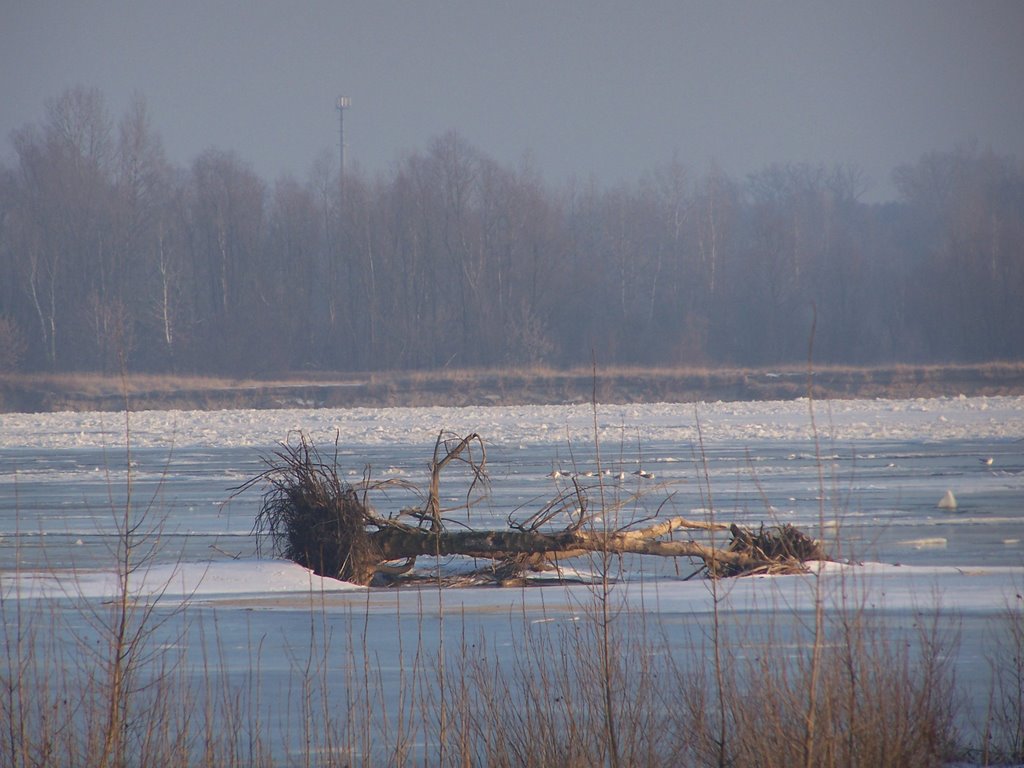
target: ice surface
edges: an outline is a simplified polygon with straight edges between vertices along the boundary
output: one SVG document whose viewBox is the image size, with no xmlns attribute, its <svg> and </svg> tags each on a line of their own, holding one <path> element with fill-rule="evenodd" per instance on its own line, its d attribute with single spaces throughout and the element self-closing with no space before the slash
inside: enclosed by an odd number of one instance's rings
<svg viewBox="0 0 1024 768">
<path fill-rule="evenodd" d="M 974 568 L 822 563 L 805 575 L 763 576 L 735 580 L 720 588 L 720 610 L 811 610 L 819 594 L 830 607 L 841 607 L 843 595 L 854 595 L 858 605 L 869 609 L 909 613 L 940 607 L 945 610 L 996 613 L 1020 601 L 1024 582 L 1024 567 L 978 567 Z M 348 592 L 365 593 L 365 588 L 321 577 L 294 563 L 273 559 L 241 559 L 227 562 L 163 564 L 132 575 L 132 596 L 145 601 L 159 599 L 165 604 L 186 601 L 229 601 L 256 596 L 294 597 L 293 609 L 313 595 Z M 114 598 L 119 590 L 114 572 L 106 570 L 68 570 L 3 572 L 0 584 L 4 599 Z M 713 596 L 709 582 L 674 579 L 647 580 L 626 578 L 614 586 L 617 602 L 636 610 L 698 614 L 712 609 Z M 506 611 L 518 605 L 537 606 L 553 597 L 549 590 L 527 589 L 460 588 L 443 590 L 440 598 L 445 610 Z M 589 584 L 563 584 L 566 599 L 586 606 L 593 598 Z"/>
<path fill-rule="evenodd" d="M 762 494 L 779 520 L 801 524 L 818 522 L 822 495 L 842 496 L 836 527 L 859 535 L 861 549 L 883 545 L 913 563 L 827 564 L 806 575 L 747 578 L 714 585 L 661 572 L 622 571 L 612 586 L 617 612 L 659 614 L 668 626 L 699 624 L 713 610 L 786 616 L 813 609 L 818 598 L 830 609 L 850 600 L 871 611 L 885 612 L 894 628 L 914 625 L 922 614 L 952 616 L 965 627 L 957 661 L 958 679 L 976 682 L 976 701 L 984 702 L 989 621 L 1024 603 L 1024 554 L 1021 549 L 1024 397 L 956 398 L 818 402 L 798 401 L 677 404 L 303 410 L 133 411 L 127 420 L 134 464 L 124 467 L 125 414 L 108 413 L 0 414 L 1 491 L 13 502 L 0 509 L 0 552 L 17 554 L 0 562 L 0 608 L 10 611 L 36 597 L 69 607 L 117 597 L 117 580 L 109 565 L 110 512 L 131 476 L 137 497 L 151 494 L 165 512 L 172 541 L 197 542 L 172 561 L 156 561 L 132 575 L 132 595 L 143 601 L 216 607 L 219 643 L 242 645 L 251 632 L 263 632 L 269 647 L 287 650 L 309 641 L 282 631 L 306 625 L 311 604 L 333 616 L 359 615 L 376 643 L 390 642 L 404 619 L 440 630 L 442 614 L 476 623 L 487 637 L 511 637 L 510 617 L 525 617 L 531 622 L 573 622 L 594 608 L 594 586 L 579 583 L 522 589 L 369 590 L 316 576 L 294 563 L 234 555 L 249 538 L 254 500 L 221 507 L 226 490 L 250 476 L 256 457 L 301 428 L 320 445 L 339 442 L 357 467 L 375 460 L 384 472 L 422 480 L 423 460 L 441 429 L 481 434 L 509 492 L 494 500 L 494 519 L 551 491 L 551 469 L 593 460 L 582 446 L 594 446 L 594 423 L 617 471 L 642 464 L 673 484 L 682 512 L 700 516 L 705 505 L 691 448 L 700 436 L 708 450 L 706 468 L 720 514 L 763 520 Z M 935 508 L 946 487 L 954 487 L 960 506 L 954 513 Z M 817 479 L 822 460 L 828 471 L 838 470 L 839 489 Z M 635 447 L 616 456 L 611 447 L 625 443 Z M 993 464 L 978 462 L 995 450 Z M 815 423 L 821 448 L 814 450 Z"/>
<path fill-rule="evenodd" d="M 392 443 L 431 444 L 441 428 L 463 433 L 476 432 L 490 443 L 530 445 L 593 440 L 595 411 L 589 404 L 561 406 L 456 407 L 190 411 L 133 411 L 126 423 L 134 447 L 217 447 L 272 446 L 301 429 L 318 442 L 338 438 L 342 444 L 377 445 Z M 978 440 L 1024 436 L 1024 397 L 959 397 L 926 399 L 816 401 L 812 405 L 819 436 L 840 441 L 881 440 Z M 801 399 L 790 401 L 596 405 L 596 419 L 601 441 L 625 439 L 635 442 L 672 441 L 693 442 L 699 434 L 707 441 L 812 440 L 811 401 Z M 124 444 L 126 420 L 122 412 L 43 413 L 0 415 L 0 447 L 102 448 Z"/>
</svg>

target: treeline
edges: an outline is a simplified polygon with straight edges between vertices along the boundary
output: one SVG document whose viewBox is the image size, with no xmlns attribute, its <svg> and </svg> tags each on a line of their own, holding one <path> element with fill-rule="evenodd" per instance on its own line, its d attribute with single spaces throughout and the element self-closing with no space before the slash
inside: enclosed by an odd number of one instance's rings
<svg viewBox="0 0 1024 768">
<path fill-rule="evenodd" d="M 355 371 L 534 364 L 703 365 L 764 365 L 805 360 L 813 323 L 816 360 L 824 363 L 963 362 L 1024 357 L 1024 165 L 973 145 L 929 154 L 893 172 L 901 200 L 887 204 L 864 204 L 864 180 L 855 168 L 776 164 L 739 181 L 715 169 L 700 175 L 674 161 L 634 184 L 608 188 L 583 183 L 552 190 L 533 168 L 504 168 L 452 132 L 405 156 L 386 175 L 339 174 L 327 151 L 304 182 L 285 177 L 269 184 L 234 153 L 210 148 L 185 169 L 170 165 L 140 96 L 115 123 L 98 91 L 75 87 L 49 102 L 43 120 L 13 133 L 13 156 L 0 166 L 0 370 L 117 370 L 252 374 L 308 369 Z"/>
</svg>

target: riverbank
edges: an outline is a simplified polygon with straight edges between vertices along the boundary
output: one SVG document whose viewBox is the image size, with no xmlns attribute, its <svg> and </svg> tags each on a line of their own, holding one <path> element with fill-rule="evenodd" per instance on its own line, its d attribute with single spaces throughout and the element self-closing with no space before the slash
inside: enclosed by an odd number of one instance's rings
<svg viewBox="0 0 1024 768">
<path fill-rule="evenodd" d="M 217 410 L 231 408 L 277 409 L 282 408 L 505 405 L 545 405 L 590 402 L 614 403 L 788 400 L 813 394 L 820 399 L 1024 395 L 1024 361 L 965 365 L 865 367 L 816 367 L 811 378 L 803 366 L 756 369 L 712 368 L 627 368 L 559 370 L 544 368 L 486 370 L 451 370 L 428 372 L 306 373 L 263 379 L 232 379 L 194 376 L 152 375 L 107 376 L 99 374 L 0 374 L 0 412 L 121 411 L 127 406 L 132 410 Z"/>
</svg>

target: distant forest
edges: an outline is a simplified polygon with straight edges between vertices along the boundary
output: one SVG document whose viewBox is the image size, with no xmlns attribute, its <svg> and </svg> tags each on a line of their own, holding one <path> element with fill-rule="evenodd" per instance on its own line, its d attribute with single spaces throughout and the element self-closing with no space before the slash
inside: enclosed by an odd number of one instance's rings
<svg viewBox="0 0 1024 768">
<path fill-rule="evenodd" d="M 133 371 L 252 375 L 304 370 L 357 371 L 522 365 L 716 365 L 762 366 L 805 361 L 813 323 L 815 359 L 820 363 L 971 362 L 1024 358 L 1024 167 L 1019 160 L 970 145 L 930 153 L 893 171 L 900 200 L 882 205 L 861 202 L 866 184 L 856 168 L 774 163 L 742 180 L 672 162 L 632 183 L 607 188 L 588 181 L 551 188 L 535 167 L 504 168 L 452 131 L 405 155 L 384 175 L 340 174 L 335 156 L 326 151 L 304 182 L 287 176 L 268 183 L 234 152 L 209 148 L 184 169 L 169 163 L 140 96 L 116 122 L 96 89 L 76 87 L 49 101 L 43 119 L 12 134 L 13 155 L 0 165 L 0 371 Z"/>
</svg>

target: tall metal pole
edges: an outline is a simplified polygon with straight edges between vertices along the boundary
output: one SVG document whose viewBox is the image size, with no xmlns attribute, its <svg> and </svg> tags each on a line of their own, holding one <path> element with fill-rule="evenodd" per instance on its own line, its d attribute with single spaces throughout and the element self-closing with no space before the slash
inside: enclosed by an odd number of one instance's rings
<svg viewBox="0 0 1024 768">
<path fill-rule="evenodd" d="M 351 98 L 344 96 L 339 96 L 337 100 L 336 106 L 339 113 L 339 140 L 340 156 L 339 179 L 339 205 L 342 209 L 344 204 L 345 181 L 344 177 L 345 173 L 345 151 L 344 128 L 344 111 L 351 106 Z"/>
</svg>

